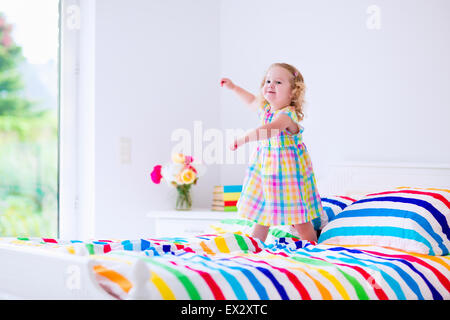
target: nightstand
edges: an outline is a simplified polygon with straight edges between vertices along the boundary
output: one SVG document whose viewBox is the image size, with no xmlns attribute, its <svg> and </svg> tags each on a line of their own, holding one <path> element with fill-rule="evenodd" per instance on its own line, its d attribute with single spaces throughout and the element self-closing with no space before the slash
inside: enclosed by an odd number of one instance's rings
<svg viewBox="0 0 450 320">
<path fill-rule="evenodd" d="M 212 224 L 216 224 L 224 219 L 231 218 L 237 218 L 237 212 L 231 212 L 213 211 L 209 209 L 193 209 L 189 211 L 179 211 L 166 209 L 168 210 L 155 210 L 148 213 L 147 217 L 154 220 L 154 225 L 155 237 L 172 237 L 176 236 L 183 237 L 209 233 L 214 233 L 214 230 L 209 226 Z"/>
</svg>

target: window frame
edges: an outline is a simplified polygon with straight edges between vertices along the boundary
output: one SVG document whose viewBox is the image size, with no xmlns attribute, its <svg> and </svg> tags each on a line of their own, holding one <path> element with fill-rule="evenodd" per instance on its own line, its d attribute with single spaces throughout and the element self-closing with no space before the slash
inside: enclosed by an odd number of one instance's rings
<svg viewBox="0 0 450 320">
<path fill-rule="evenodd" d="M 58 203 L 58 238 L 69 239 L 92 238 L 94 234 L 95 180 L 95 49 L 95 1 L 89 0 L 60 0 L 59 9 L 60 13 L 59 92 L 59 138 Z"/>
</svg>

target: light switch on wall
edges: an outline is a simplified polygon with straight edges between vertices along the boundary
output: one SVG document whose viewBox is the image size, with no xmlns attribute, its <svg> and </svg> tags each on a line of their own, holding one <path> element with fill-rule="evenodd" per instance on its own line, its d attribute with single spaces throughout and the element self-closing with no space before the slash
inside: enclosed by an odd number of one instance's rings
<svg viewBox="0 0 450 320">
<path fill-rule="evenodd" d="M 132 142 L 130 137 L 120 137 L 119 142 L 119 155 L 120 163 L 123 164 L 131 164 L 131 156 Z"/>
</svg>

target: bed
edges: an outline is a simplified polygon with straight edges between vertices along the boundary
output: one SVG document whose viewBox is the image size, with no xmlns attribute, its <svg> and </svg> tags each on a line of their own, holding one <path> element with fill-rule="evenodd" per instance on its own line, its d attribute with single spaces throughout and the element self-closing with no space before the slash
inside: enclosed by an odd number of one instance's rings
<svg viewBox="0 0 450 320">
<path fill-rule="evenodd" d="M 319 185 L 326 214 L 313 223 L 320 234 L 318 244 L 299 239 L 290 227 L 272 227 L 268 239 L 265 243 L 249 236 L 252 223 L 241 219 L 227 219 L 211 227 L 211 233 L 187 237 L 131 239 L 100 239 L 83 241 L 35 238 L 0 238 L 0 292 L 3 299 L 101 299 L 232 300 L 450 300 L 450 231 L 450 167 L 443 165 L 369 164 L 347 163 L 332 166 L 321 179 Z"/>
</svg>

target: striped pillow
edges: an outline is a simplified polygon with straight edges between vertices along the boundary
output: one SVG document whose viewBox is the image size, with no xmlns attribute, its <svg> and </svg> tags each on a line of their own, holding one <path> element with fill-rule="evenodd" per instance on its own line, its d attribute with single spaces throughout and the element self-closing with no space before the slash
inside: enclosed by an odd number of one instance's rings
<svg viewBox="0 0 450 320">
<path fill-rule="evenodd" d="M 355 202 L 357 200 L 353 197 L 341 196 L 335 196 L 321 197 L 322 206 L 325 214 L 319 217 L 312 220 L 313 225 L 315 230 L 320 230 L 331 221 L 341 212 L 349 205 Z"/>
<path fill-rule="evenodd" d="M 332 220 L 349 205 L 356 201 L 354 197 L 340 196 L 330 196 L 321 198 L 323 208 L 325 214 L 312 220 L 315 230 L 321 230 L 328 222 Z M 241 218 L 230 218 L 228 219 L 224 219 L 217 223 L 211 225 L 211 228 L 220 233 L 229 232 L 239 232 L 245 235 L 251 235 L 255 222 Z M 279 225 L 275 226 L 271 226 L 269 232 L 266 242 L 270 243 L 279 238 L 287 238 L 298 237 L 296 230 L 288 225 Z"/>
<path fill-rule="evenodd" d="M 450 190 L 427 188 L 398 188 L 384 192 L 369 194 L 346 208 L 332 221 L 323 229 L 319 239 L 319 243 L 339 245 L 373 245 L 389 247 L 411 252 L 432 255 L 448 255 L 450 248 L 450 231 L 449 227 L 450 215 Z"/>
</svg>

